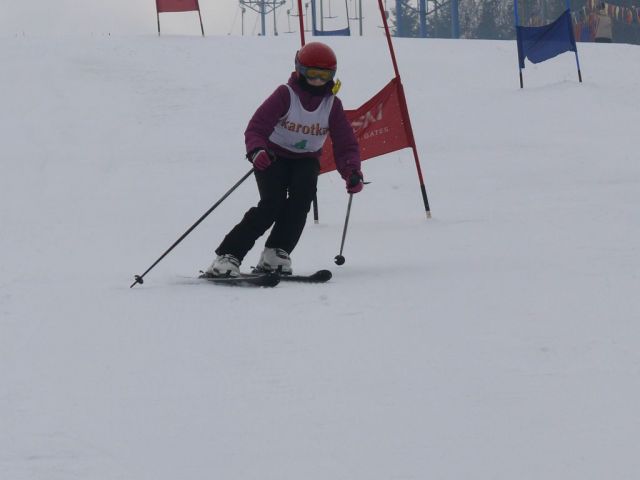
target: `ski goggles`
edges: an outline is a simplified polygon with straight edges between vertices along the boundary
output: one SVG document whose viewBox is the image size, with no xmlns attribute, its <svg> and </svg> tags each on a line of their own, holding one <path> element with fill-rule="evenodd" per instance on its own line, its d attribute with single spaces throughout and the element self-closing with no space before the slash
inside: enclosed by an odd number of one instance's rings
<svg viewBox="0 0 640 480">
<path fill-rule="evenodd" d="M 310 79 L 319 79 L 326 82 L 331 81 L 334 77 L 336 72 L 333 70 L 325 69 L 314 67 L 305 67 L 301 65 L 299 67 L 299 71 L 305 78 Z"/>
</svg>

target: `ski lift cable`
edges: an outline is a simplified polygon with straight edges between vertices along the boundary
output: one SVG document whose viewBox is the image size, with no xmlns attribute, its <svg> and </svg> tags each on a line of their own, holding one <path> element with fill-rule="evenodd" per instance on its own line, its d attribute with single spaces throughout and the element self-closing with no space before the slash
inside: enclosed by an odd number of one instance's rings
<svg viewBox="0 0 640 480">
<path fill-rule="evenodd" d="M 237 9 L 233 20 L 230 28 L 227 35 L 231 35 L 235 26 L 238 16 L 238 14 L 242 7 L 238 8 L 240 9 Z"/>
<path fill-rule="evenodd" d="M 260 19 L 260 15 L 257 15 L 255 19 L 254 25 L 252 31 L 252 35 L 254 35 L 256 34 L 257 26 L 258 28 L 258 23 Z"/>
<path fill-rule="evenodd" d="M 291 13 L 291 17 L 299 18 L 297 17 L 299 17 L 297 9 L 297 2 L 296 4 L 294 0 L 291 0 L 291 6 L 290 10 L 294 13 Z"/>
<path fill-rule="evenodd" d="M 328 0 L 328 16 L 324 16 L 325 19 L 330 19 L 337 18 L 337 16 L 332 16 L 331 8 L 332 2 L 332 0 Z M 323 0 L 319 0 L 321 1 Z"/>
<path fill-rule="evenodd" d="M 348 19 L 351 20 L 358 20 L 361 18 L 358 16 L 353 17 L 349 16 L 349 8 L 347 4 L 347 11 Z M 352 9 L 355 11 L 357 11 L 357 5 Z M 349 2 L 353 2 L 355 0 L 348 0 Z M 346 3 L 347 0 L 345 0 Z M 358 0 L 356 0 L 357 3 Z"/>
</svg>

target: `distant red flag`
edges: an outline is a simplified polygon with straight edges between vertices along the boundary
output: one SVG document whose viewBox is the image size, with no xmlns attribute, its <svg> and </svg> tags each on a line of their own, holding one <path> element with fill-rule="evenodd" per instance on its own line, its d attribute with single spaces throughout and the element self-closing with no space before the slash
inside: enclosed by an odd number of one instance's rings
<svg viewBox="0 0 640 480">
<path fill-rule="evenodd" d="M 356 110 L 345 110 L 346 115 L 352 126 L 360 147 L 361 159 L 364 160 L 412 146 L 408 129 L 408 123 L 405 122 L 400 99 L 398 78 L 394 79 L 372 98 Z M 329 137 L 325 144 L 320 162 L 322 174 L 336 169 L 331 139 Z"/>
<path fill-rule="evenodd" d="M 173 12 L 199 11 L 199 5 L 198 0 L 156 0 L 156 4 L 158 13 Z"/>
</svg>

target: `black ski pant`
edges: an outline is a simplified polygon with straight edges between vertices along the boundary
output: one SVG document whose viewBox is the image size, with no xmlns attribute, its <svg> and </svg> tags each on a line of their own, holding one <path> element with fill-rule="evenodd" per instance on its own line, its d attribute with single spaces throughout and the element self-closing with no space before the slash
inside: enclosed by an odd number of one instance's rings
<svg viewBox="0 0 640 480">
<path fill-rule="evenodd" d="M 260 197 L 258 205 L 248 210 L 241 221 L 226 236 L 216 250 L 217 255 L 231 254 L 242 260 L 260 237 L 273 225 L 271 232 L 264 246 L 271 248 L 280 248 L 291 254 L 297 244 L 303 231 L 311 204 L 315 195 L 320 166 L 317 158 L 307 158 L 291 159 L 278 157 L 265 171 L 254 171 Z"/>
</svg>

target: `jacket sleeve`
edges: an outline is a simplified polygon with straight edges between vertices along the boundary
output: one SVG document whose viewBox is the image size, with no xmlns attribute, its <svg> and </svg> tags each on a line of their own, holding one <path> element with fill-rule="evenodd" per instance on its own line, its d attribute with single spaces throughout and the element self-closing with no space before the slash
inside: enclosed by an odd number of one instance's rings
<svg viewBox="0 0 640 480">
<path fill-rule="evenodd" d="M 342 103 L 339 98 L 335 97 L 329 120 L 329 124 L 330 134 L 333 145 L 333 152 L 336 165 L 338 171 L 343 178 L 348 178 L 353 171 L 360 170 L 361 166 L 360 149 L 352 127 L 345 114 Z"/>
<path fill-rule="evenodd" d="M 290 95 L 288 89 L 285 85 L 281 85 L 268 97 L 256 111 L 250 120 L 245 131 L 245 142 L 247 154 L 257 149 L 262 148 L 266 150 L 268 139 L 277 123 L 280 118 L 286 114 L 290 106 Z"/>
</svg>

